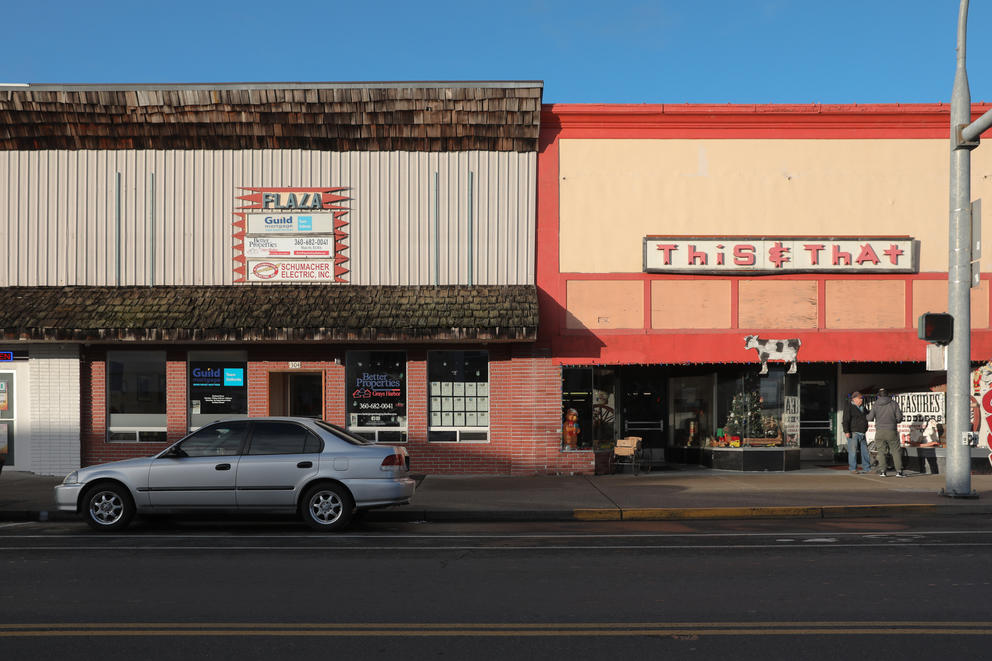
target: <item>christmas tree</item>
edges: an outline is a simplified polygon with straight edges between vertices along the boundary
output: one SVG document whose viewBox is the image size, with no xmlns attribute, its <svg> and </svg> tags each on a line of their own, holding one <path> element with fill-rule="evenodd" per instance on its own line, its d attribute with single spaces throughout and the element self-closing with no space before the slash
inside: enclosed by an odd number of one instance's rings
<svg viewBox="0 0 992 661">
<path fill-rule="evenodd" d="M 742 438 L 764 436 L 764 428 L 761 411 L 761 401 L 758 392 L 751 392 L 739 392 L 733 398 L 727 422 L 724 426 L 727 434 L 731 436 L 738 436 Z"/>
</svg>

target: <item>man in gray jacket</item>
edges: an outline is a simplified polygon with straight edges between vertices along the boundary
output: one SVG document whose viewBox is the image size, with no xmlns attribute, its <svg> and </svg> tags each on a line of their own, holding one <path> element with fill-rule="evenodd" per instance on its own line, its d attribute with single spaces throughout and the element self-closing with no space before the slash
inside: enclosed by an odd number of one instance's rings
<svg viewBox="0 0 992 661">
<path fill-rule="evenodd" d="M 877 457 L 880 477 L 886 477 L 887 461 L 887 455 L 892 454 L 897 477 L 905 477 L 903 470 L 901 452 L 897 426 L 903 419 L 903 415 L 899 406 L 889 395 L 885 388 L 879 388 L 878 397 L 866 417 L 868 421 L 875 421 L 876 426 L 875 441 L 878 453 Z"/>
</svg>

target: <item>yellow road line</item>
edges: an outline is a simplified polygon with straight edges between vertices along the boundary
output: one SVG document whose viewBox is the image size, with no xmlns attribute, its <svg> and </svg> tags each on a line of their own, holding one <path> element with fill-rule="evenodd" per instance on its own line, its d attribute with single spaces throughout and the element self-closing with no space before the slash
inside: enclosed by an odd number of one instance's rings
<svg viewBox="0 0 992 661">
<path fill-rule="evenodd" d="M 612 520 L 617 521 L 621 520 L 621 513 L 619 509 L 614 508 L 604 509 L 577 509 L 573 510 L 573 517 L 577 520 L 591 521 L 608 520 Z"/>
<path fill-rule="evenodd" d="M 818 506 L 814 507 L 798 507 L 784 506 L 782 507 L 727 507 L 705 508 L 623 508 L 622 513 L 622 520 L 673 520 L 696 519 L 740 518 L 820 518 L 822 514 L 822 508 Z"/>
<path fill-rule="evenodd" d="M 208 637 L 250 636 L 263 637 L 362 637 L 376 636 L 399 637 L 579 637 L 660 636 L 761 636 L 818 635 L 834 636 L 927 635 L 992 635 L 992 626 L 985 622 L 909 623 L 902 622 L 873 626 L 858 622 L 800 622 L 792 623 L 770 622 L 682 623 L 619 623 L 553 623 L 545 624 L 523 623 L 340 623 L 318 624 L 258 623 L 107 623 L 3 624 L 0 628 L 0 637 Z"/>
</svg>

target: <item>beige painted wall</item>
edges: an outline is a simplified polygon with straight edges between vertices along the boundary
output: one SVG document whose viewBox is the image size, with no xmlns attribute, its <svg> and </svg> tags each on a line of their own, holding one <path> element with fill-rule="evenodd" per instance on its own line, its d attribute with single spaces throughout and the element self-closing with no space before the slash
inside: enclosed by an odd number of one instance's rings
<svg viewBox="0 0 992 661">
<path fill-rule="evenodd" d="M 825 317 L 826 327 L 830 329 L 897 329 L 905 327 L 906 283 L 901 280 L 830 280 L 825 283 Z"/>
<path fill-rule="evenodd" d="M 640 281 L 568 281 L 566 293 L 566 327 L 570 329 L 631 329 L 644 327 L 644 284 Z"/>
<path fill-rule="evenodd" d="M 651 282 L 651 317 L 652 329 L 679 329 L 683 328 L 712 329 L 729 329 L 731 322 L 731 289 L 730 282 L 725 280 L 656 280 Z"/>
<path fill-rule="evenodd" d="M 642 240 L 645 235 L 910 235 L 921 241 L 921 272 L 947 271 L 948 140 L 749 140 L 622 140 L 574 139 L 560 141 L 560 271 L 585 273 L 642 272 Z M 972 174 L 973 198 L 992 199 L 992 150 L 973 151 Z M 992 271 L 992 251 L 986 251 L 981 270 Z"/>
<path fill-rule="evenodd" d="M 817 328 L 817 282 L 810 280 L 799 281 L 779 280 L 756 280 L 740 280 L 738 302 L 738 324 L 740 328 Z"/>
<path fill-rule="evenodd" d="M 936 280 L 932 281 L 914 281 L 913 286 L 913 326 L 916 327 L 920 315 L 927 312 L 943 313 L 947 311 L 948 295 L 948 284 L 946 280 Z M 978 288 L 970 289 L 971 313 L 971 328 L 987 328 L 989 324 L 989 280 L 983 280 Z"/>
</svg>

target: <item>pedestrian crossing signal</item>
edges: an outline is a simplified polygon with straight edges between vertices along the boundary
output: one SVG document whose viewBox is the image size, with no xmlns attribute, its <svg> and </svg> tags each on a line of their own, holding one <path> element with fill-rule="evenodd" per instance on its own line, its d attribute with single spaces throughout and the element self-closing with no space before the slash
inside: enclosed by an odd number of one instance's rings
<svg viewBox="0 0 992 661">
<path fill-rule="evenodd" d="M 924 313 L 919 317 L 918 326 L 918 338 L 931 343 L 943 345 L 949 344 L 953 338 L 953 318 L 950 314 L 944 313 Z"/>
</svg>

